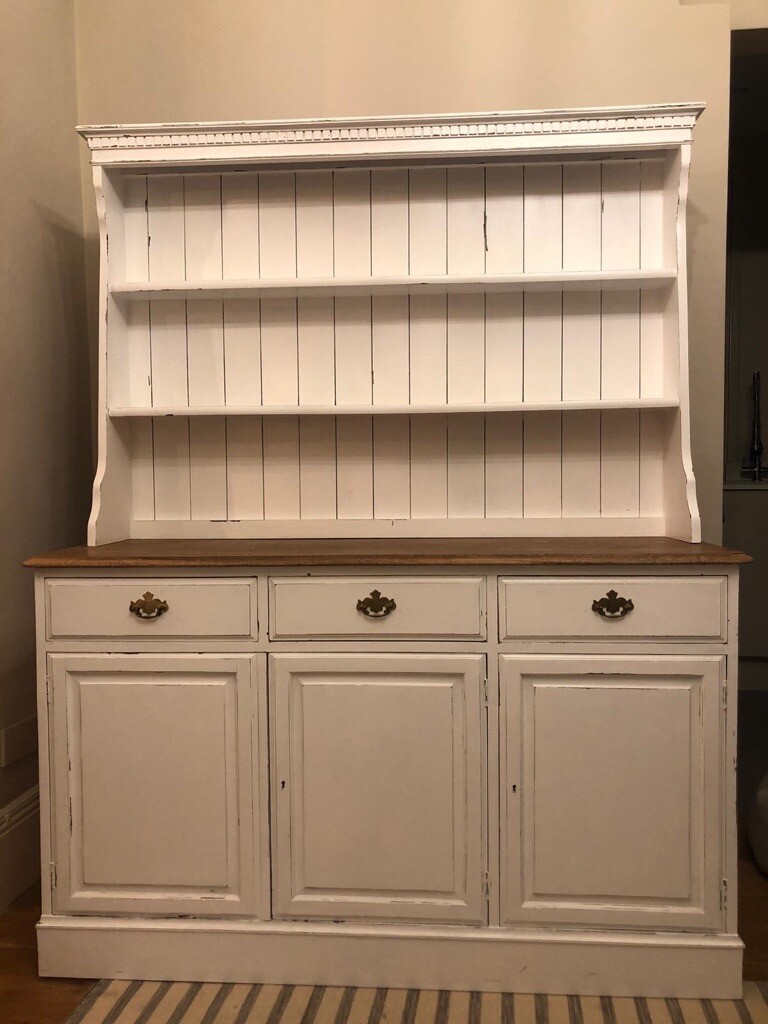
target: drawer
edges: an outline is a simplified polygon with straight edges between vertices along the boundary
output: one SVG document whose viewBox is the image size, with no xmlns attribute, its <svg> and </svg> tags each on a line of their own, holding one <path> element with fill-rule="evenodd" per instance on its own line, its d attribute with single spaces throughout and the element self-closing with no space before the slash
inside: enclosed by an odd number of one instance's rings
<svg viewBox="0 0 768 1024">
<path fill-rule="evenodd" d="M 585 578 L 502 578 L 499 582 L 499 627 L 501 640 L 522 638 L 635 639 L 681 639 L 725 640 L 727 635 L 726 577 L 604 577 Z M 632 603 L 631 609 L 617 601 L 622 598 Z M 618 595 L 613 603 L 608 593 L 613 591 Z"/>
<path fill-rule="evenodd" d="M 357 577 L 270 578 L 270 638 L 274 640 L 307 638 L 366 639 L 380 637 L 390 639 L 424 637 L 452 639 L 484 639 L 486 634 L 485 593 L 484 578 L 401 577 L 364 575 Z M 394 602 L 395 607 L 388 611 L 383 601 Z M 381 594 L 378 603 L 373 592 Z"/>
<path fill-rule="evenodd" d="M 47 630 L 49 638 L 98 638 L 115 637 L 138 640 L 164 638 L 237 638 L 257 636 L 256 589 L 250 579 L 150 579 L 139 577 L 133 579 L 109 579 L 47 580 Z M 139 601 L 148 593 L 167 604 L 167 609 L 154 617 L 144 618 L 130 610 L 131 603 Z M 136 609 L 143 615 L 152 615 L 154 610 L 150 603 Z"/>
</svg>

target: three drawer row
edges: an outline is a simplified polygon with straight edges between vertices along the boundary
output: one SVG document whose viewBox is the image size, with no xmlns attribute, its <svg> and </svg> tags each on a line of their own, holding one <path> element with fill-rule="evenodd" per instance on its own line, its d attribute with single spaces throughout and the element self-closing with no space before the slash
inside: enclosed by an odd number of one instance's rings
<svg viewBox="0 0 768 1024">
<path fill-rule="evenodd" d="M 725 576 L 509 577 L 498 577 L 498 636 L 501 641 L 523 639 L 638 639 L 723 641 L 727 639 L 727 581 Z M 359 576 L 274 576 L 269 579 L 268 636 L 272 641 L 401 639 L 484 640 L 488 637 L 485 576 Z M 247 578 L 51 579 L 46 582 L 46 630 L 49 640 L 86 639 L 249 639 L 259 637 L 257 580 Z"/>
</svg>

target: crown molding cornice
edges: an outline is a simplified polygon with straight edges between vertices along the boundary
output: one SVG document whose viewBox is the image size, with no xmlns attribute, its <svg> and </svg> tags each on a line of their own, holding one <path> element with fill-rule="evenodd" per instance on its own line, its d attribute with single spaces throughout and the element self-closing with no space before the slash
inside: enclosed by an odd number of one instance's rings
<svg viewBox="0 0 768 1024">
<path fill-rule="evenodd" d="M 607 138 L 643 137 L 641 145 L 675 145 L 689 138 L 704 105 L 692 103 L 651 106 L 387 117 L 248 122 L 223 122 L 82 126 L 77 129 L 90 148 L 95 163 L 166 162 L 161 154 L 183 151 L 186 156 L 229 159 L 232 154 L 261 161 L 292 158 L 292 150 L 302 150 L 294 155 L 306 157 L 308 146 L 321 159 L 335 156 L 384 158 L 419 154 L 489 152 L 502 149 L 556 149 L 558 139 L 567 135 L 571 149 L 575 136 L 583 136 L 585 149 L 604 143 Z"/>
</svg>

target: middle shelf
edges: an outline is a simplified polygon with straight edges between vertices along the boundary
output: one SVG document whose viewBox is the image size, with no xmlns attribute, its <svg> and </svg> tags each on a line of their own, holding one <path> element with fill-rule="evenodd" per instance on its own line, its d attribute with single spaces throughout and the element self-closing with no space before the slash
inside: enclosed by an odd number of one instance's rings
<svg viewBox="0 0 768 1024">
<path fill-rule="evenodd" d="M 401 415 L 458 414 L 467 413 L 577 411 L 664 409 L 679 408 L 678 399 L 638 399 L 616 400 L 568 400 L 536 402 L 423 404 L 372 405 L 284 405 L 115 407 L 109 408 L 109 415 L 114 418 L 129 417 L 251 416 L 271 416 Z"/>
<path fill-rule="evenodd" d="M 674 268 L 660 268 L 649 270 L 618 270 L 587 272 L 565 271 L 503 275 L 452 275 L 337 278 L 330 277 L 232 280 L 161 281 L 112 283 L 109 290 L 115 297 L 130 299 L 173 300 L 203 298 L 297 298 L 326 295 L 370 296 L 416 294 L 474 294 L 491 292 L 607 290 L 648 289 L 661 288 L 671 284 L 678 274 Z"/>
</svg>

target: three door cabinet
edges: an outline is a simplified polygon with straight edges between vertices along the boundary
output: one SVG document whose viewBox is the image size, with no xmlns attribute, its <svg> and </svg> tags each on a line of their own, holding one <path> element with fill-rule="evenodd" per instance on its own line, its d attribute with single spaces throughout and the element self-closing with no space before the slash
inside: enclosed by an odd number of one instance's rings
<svg viewBox="0 0 768 1024">
<path fill-rule="evenodd" d="M 152 567 L 134 555 L 146 542 L 109 545 L 91 568 L 98 547 L 37 560 L 45 907 L 38 933 L 43 974 L 592 993 L 734 996 L 740 989 L 741 945 L 735 930 L 734 770 L 735 621 L 738 555 L 725 550 L 660 540 L 633 564 L 604 565 L 573 541 L 569 554 L 470 564 L 466 556 L 403 558 L 403 564 L 345 565 L 330 542 L 272 542 L 274 566 L 236 558 L 177 557 Z"/>
</svg>

